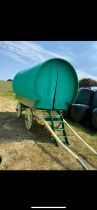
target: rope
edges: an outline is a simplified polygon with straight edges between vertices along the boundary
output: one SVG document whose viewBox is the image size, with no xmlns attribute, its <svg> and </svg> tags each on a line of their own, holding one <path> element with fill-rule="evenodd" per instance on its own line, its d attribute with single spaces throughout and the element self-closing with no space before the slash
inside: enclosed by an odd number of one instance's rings
<svg viewBox="0 0 97 210">
<path fill-rule="evenodd" d="M 78 139 L 84 143 L 93 153 L 97 155 L 97 152 L 88 144 L 82 139 L 72 127 L 68 124 L 66 120 L 63 119 L 64 123 L 66 123 L 66 124 L 72 131 L 78 138 Z"/>
<path fill-rule="evenodd" d="M 45 124 L 47 128 L 56 140 L 58 144 L 65 148 L 72 156 L 76 158 L 76 159 L 82 166 L 84 170 L 89 170 L 88 166 L 84 163 L 82 159 L 79 157 L 69 148 L 62 142 L 54 132 L 47 122 L 44 120 L 43 116 L 39 114 L 35 114 L 38 118 L 42 120 L 43 123 L 44 121 L 44 125 Z"/>
</svg>

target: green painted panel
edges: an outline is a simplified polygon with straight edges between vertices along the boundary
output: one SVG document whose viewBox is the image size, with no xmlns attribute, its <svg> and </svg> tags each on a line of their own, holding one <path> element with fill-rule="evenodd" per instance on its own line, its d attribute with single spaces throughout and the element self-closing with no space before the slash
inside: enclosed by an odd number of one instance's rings
<svg viewBox="0 0 97 210">
<path fill-rule="evenodd" d="M 65 62 L 59 62 L 58 69 L 59 67 L 59 70 L 57 86 L 55 101 L 54 105 L 54 109 L 59 109 L 60 106 L 62 109 L 66 109 L 67 111 L 68 105 L 73 104 L 76 97 L 78 89 L 78 81 L 76 73 L 73 68 L 72 66 Z"/>
<path fill-rule="evenodd" d="M 38 72 L 39 72 L 41 65 L 37 65 L 37 66 L 21 71 L 16 74 L 13 81 L 13 90 L 17 95 L 27 97 L 28 99 L 35 100 L 35 101 L 38 100 L 38 96 L 36 95 L 35 88 L 35 84 Z"/>
<path fill-rule="evenodd" d="M 35 84 L 36 93 L 39 99 L 40 100 L 36 102 L 36 108 L 41 108 L 43 107 L 45 109 L 52 109 L 53 105 L 53 102 L 55 90 L 56 80 L 57 76 L 58 66 L 57 60 L 51 60 L 53 61 L 49 62 L 44 65 L 43 66 L 41 70 L 37 76 L 36 85 Z"/>
</svg>

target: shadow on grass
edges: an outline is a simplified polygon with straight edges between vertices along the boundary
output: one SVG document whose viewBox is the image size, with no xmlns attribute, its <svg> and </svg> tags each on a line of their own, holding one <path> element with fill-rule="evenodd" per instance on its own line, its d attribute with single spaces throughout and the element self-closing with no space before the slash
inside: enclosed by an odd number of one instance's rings
<svg viewBox="0 0 97 210">
<path fill-rule="evenodd" d="M 35 120 L 33 122 L 32 130 L 30 131 L 27 130 L 25 126 L 24 120 L 24 116 L 18 119 L 15 112 L 0 112 L 0 143 L 14 142 L 15 141 L 20 142 L 26 140 L 31 140 L 35 141 L 36 145 L 44 152 L 54 161 L 58 164 L 63 167 L 63 170 L 70 170 L 69 168 L 65 167 L 65 166 L 60 159 L 51 154 L 45 147 L 40 144 L 41 143 L 49 143 L 54 145 L 55 146 L 53 141 L 51 140 L 51 136 L 50 134 L 44 126 L 40 124 Z"/>
<path fill-rule="evenodd" d="M 51 154 L 51 152 L 50 152 L 43 147 L 43 146 L 38 143 L 36 143 L 37 146 L 42 149 L 43 153 L 44 152 L 51 157 L 53 161 L 54 161 L 60 165 L 65 169 L 63 170 L 70 170 L 70 168 L 68 168 L 63 164 L 61 160 L 58 159 L 58 158 Z"/>
<path fill-rule="evenodd" d="M 0 112 L 0 143 L 5 143 L 11 141 L 16 141 L 31 140 L 35 141 L 44 142 L 46 143 L 49 142 L 53 144 L 52 140 L 51 142 L 50 140 L 51 136 L 50 134 L 44 126 L 40 124 L 35 120 L 34 119 L 31 131 L 27 130 L 27 128 L 25 126 L 24 116 L 22 114 L 22 117 L 18 119 L 16 115 L 16 112 Z"/>
<path fill-rule="evenodd" d="M 78 123 L 69 118 L 66 118 L 67 122 L 70 123 L 71 127 L 72 126 L 77 128 L 73 128 L 77 131 L 77 129 L 80 130 L 85 133 L 91 136 L 97 136 L 97 130 L 93 128 L 92 128 L 91 124 L 87 123 L 89 124 L 85 123 L 84 124 Z"/>
</svg>

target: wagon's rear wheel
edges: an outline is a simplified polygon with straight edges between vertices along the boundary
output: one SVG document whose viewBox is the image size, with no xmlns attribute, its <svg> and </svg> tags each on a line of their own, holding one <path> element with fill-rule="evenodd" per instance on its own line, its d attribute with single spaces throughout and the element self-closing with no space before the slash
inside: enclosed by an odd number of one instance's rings
<svg viewBox="0 0 97 210">
<path fill-rule="evenodd" d="M 32 128 L 33 118 L 33 114 L 31 110 L 29 109 L 26 110 L 25 119 L 25 124 L 27 129 L 30 130 Z"/>
<path fill-rule="evenodd" d="M 21 116 L 22 110 L 22 106 L 20 102 L 18 102 L 16 109 L 16 113 L 18 118 L 22 117 Z"/>
</svg>

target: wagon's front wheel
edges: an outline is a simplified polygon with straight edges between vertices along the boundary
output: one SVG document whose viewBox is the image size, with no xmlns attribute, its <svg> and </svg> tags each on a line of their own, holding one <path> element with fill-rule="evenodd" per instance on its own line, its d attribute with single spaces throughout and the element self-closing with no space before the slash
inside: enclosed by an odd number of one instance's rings
<svg viewBox="0 0 97 210">
<path fill-rule="evenodd" d="M 33 114 L 31 110 L 29 109 L 26 110 L 25 119 L 25 124 L 27 129 L 30 130 L 32 128 L 33 118 Z"/>
<path fill-rule="evenodd" d="M 16 113 L 18 118 L 22 117 L 21 116 L 22 110 L 22 106 L 20 102 L 18 102 L 16 109 Z"/>
</svg>

